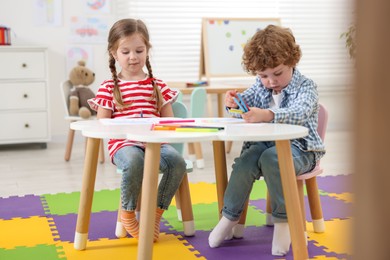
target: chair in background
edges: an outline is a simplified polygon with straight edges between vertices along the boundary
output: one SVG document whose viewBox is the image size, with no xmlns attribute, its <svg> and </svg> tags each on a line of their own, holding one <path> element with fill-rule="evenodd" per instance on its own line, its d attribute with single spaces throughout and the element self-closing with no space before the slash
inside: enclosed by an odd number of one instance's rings
<svg viewBox="0 0 390 260">
<path fill-rule="evenodd" d="M 175 195 L 176 205 L 178 218 L 183 224 L 184 236 L 193 236 L 195 233 L 195 228 L 192 207 L 188 178 L 187 173 L 193 172 L 193 166 L 192 161 L 186 159 L 186 172 L 180 185 L 178 190 Z M 181 102 L 177 102 L 173 103 L 172 106 L 175 117 L 186 118 L 187 116 L 187 109 L 185 105 Z M 127 233 L 123 226 L 121 222 L 120 216 L 121 206 L 121 202 L 120 200 L 118 211 L 116 227 L 115 233 L 118 238 L 127 236 Z M 172 143 L 171 145 L 181 154 L 183 154 L 184 143 Z M 136 213 L 138 220 L 141 205 L 140 204 L 142 193 L 139 198 Z M 117 169 L 117 173 L 121 174 L 121 170 Z"/>
<path fill-rule="evenodd" d="M 193 118 L 195 118 L 204 117 L 205 115 L 207 104 L 207 93 L 204 87 L 198 87 L 193 90 L 191 94 L 190 105 L 190 112 L 188 117 Z M 202 151 L 201 143 L 197 142 L 198 143 L 188 143 L 188 152 L 190 160 L 195 161 L 196 163 L 197 168 L 204 168 L 205 165 L 203 156 Z"/>
<path fill-rule="evenodd" d="M 297 184 L 304 225 L 306 231 L 306 220 L 304 194 L 303 185 L 306 184 L 306 188 L 310 211 L 313 223 L 313 228 L 314 232 L 319 233 L 323 233 L 325 230 L 325 226 L 322 209 L 318 188 L 316 176 L 323 173 L 323 169 L 320 165 L 320 161 L 318 161 L 316 167 L 311 171 L 307 173 L 297 176 Z M 328 120 L 328 112 L 324 105 L 320 104 L 319 111 L 318 124 L 317 131 L 323 142 L 325 139 L 325 137 Z M 247 204 L 243 213 L 238 224 L 237 224 L 233 230 L 234 237 L 242 237 L 243 235 L 246 215 L 247 208 Z M 272 220 L 271 214 L 272 210 L 270 204 L 269 193 L 267 193 L 266 220 L 266 224 L 270 226 L 273 225 Z"/>
<path fill-rule="evenodd" d="M 78 116 L 71 116 L 69 113 L 69 95 L 71 90 L 73 86 L 71 82 L 67 80 L 61 83 L 61 90 L 64 107 L 65 113 L 65 120 L 69 121 L 69 123 L 77 121 L 86 120 L 96 120 L 96 116 L 93 116 L 87 119 L 83 119 L 82 117 Z M 68 136 L 67 141 L 64 159 L 66 160 L 64 161 L 68 161 L 70 160 L 73 144 L 75 132 L 75 130 L 69 128 Z M 103 141 L 102 139 L 99 154 L 99 159 L 100 163 L 104 163 L 104 148 Z"/>
</svg>

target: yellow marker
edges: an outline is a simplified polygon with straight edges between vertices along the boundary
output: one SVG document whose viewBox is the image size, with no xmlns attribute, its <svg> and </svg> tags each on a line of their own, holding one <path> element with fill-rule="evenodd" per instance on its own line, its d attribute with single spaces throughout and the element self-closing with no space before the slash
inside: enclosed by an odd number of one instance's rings
<svg viewBox="0 0 390 260">
<path fill-rule="evenodd" d="M 178 127 L 161 126 L 155 125 L 152 129 L 153 130 L 174 130 Z"/>
<path fill-rule="evenodd" d="M 232 113 L 241 114 L 244 112 L 242 110 L 238 109 L 230 109 L 229 112 Z"/>
</svg>

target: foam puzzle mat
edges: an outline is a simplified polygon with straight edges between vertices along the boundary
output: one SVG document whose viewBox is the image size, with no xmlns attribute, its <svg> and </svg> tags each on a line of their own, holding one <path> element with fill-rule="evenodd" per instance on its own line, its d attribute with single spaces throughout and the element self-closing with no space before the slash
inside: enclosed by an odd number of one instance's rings
<svg viewBox="0 0 390 260">
<path fill-rule="evenodd" d="M 119 189 L 95 191 L 90 222 L 87 249 L 82 251 L 75 250 L 73 246 L 80 192 L 51 194 L 16 196 L 4 198 L 0 198 L 0 260 L 18 260 L 91 259 L 137 259 L 137 240 L 129 236 L 125 238 L 115 238 L 115 228 L 119 198 Z M 273 228 L 265 225 L 266 190 L 264 181 L 260 180 L 255 183 L 250 199 L 245 230 L 243 238 L 226 241 L 218 248 L 209 248 L 207 240 L 210 232 L 218 222 L 218 216 L 216 190 L 215 184 L 205 183 L 191 183 L 190 187 L 195 221 L 196 234 L 192 237 L 184 237 L 182 223 L 177 218 L 175 202 L 173 201 L 168 211 L 164 212 L 161 224 L 161 233 L 159 241 L 153 246 L 153 259 L 222 259 L 226 260 L 235 259 L 294 259 L 291 251 L 284 257 L 272 257 L 271 250 Z M 351 175 L 317 177 L 326 228 L 325 233 L 313 233 L 310 212 L 306 200 L 306 223 L 308 238 L 308 250 L 310 259 L 352 259 L 352 252 L 350 242 L 350 237 L 353 220 L 352 214 L 353 196 L 350 185 Z"/>
</svg>

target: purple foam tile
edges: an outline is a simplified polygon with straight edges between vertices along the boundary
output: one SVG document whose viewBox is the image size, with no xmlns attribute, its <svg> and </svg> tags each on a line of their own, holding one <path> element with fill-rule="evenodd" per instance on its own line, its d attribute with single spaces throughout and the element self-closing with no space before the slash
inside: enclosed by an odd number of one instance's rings
<svg viewBox="0 0 390 260">
<path fill-rule="evenodd" d="M 88 238 L 90 241 L 97 240 L 103 238 L 112 239 L 116 239 L 115 232 L 116 223 L 117 219 L 117 211 L 112 212 L 110 211 L 91 213 Z M 74 242 L 74 238 L 77 219 L 77 214 L 69 214 L 65 215 L 52 215 L 53 220 L 58 232 L 61 241 L 65 241 Z M 173 233 L 163 223 L 160 223 L 160 232 L 169 233 Z"/>
<path fill-rule="evenodd" d="M 347 192 L 351 193 L 353 192 L 352 183 L 352 177 L 353 179 L 352 173 L 348 175 L 326 176 L 318 176 L 317 179 L 318 186 L 320 190 L 330 193 L 343 193 Z"/>
<path fill-rule="evenodd" d="M 117 212 L 103 211 L 105 212 L 92 213 L 91 215 L 89 229 L 88 239 L 92 241 L 104 238 L 112 239 L 116 238 L 115 233 L 115 228 L 117 216 Z M 77 218 L 77 214 L 68 214 L 66 215 L 52 215 L 53 220 L 58 232 L 61 241 L 65 241 L 74 242 L 74 238 L 76 226 Z"/>
<path fill-rule="evenodd" d="M 323 215 L 325 221 L 330 220 L 337 218 L 339 219 L 352 218 L 352 210 L 353 204 L 345 202 L 332 197 L 326 196 L 320 196 L 321 203 Z M 263 211 L 264 213 L 266 210 L 266 199 L 261 199 L 259 200 L 251 200 L 250 205 L 254 206 Z M 313 220 L 311 218 L 310 210 L 307 197 L 305 197 L 305 207 L 306 219 L 309 221 Z"/>
<path fill-rule="evenodd" d="M 211 232 L 205 231 L 196 231 L 196 236 L 184 238 L 194 247 L 195 250 L 199 251 L 201 256 L 203 256 L 207 259 L 222 259 L 226 260 L 233 259 L 265 259 L 263 260 L 274 259 L 271 254 L 271 248 L 273 228 L 267 227 L 262 227 L 256 228 L 246 227 L 243 239 L 234 239 L 229 241 L 225 241 L 219 248 L 210 248 L 208 244 L 208 237 Z"/>
<path fill-rule="evenodd" d="M 33 216 L 44 216 L 45 214 L 44 209 L 41 202 L 40 196 L 30 195 L 26 195 L 21 197 L 15 196 L 4 198 L 0 198 L 0 219 L 8 220 L 14 218 L 25 218 Z"/>
<path fill-rule="evenodd" d="M 164 218 L 163 217 L 160 223 L 160 233 L 175 234 L 183 234 L 183 232 L 179 232 L 174 230 Z"/>
<path fill-rule="evenodd" d="M 280 257 L 272 256 L 271 252 L 272 246 L 273 228 L 264 226 L 265 227 L 246 227 L 245 229 L 244 238 L 240 239 L 235 239 L 228 241 L 224 241 L 220 247 L 216 248 L 210 248 L 208 244 L 208 237 L 211 232 L 203 231 L 197 231 L 196 236 L 185 238 L 200 254 L 202 256 L 209 260 L 217 260 L 221 259 L 228 260 L 246 259 L 247 260 L 262 259 L 266 260 L 283 259 L 293 259 L 292 248 L 286 256 Z M 327 253 L 323 247 L 319 247 L 310 241 L 308 242 L 308 253 L 310 258 L 321 255 L 338 258 L 341 256 L 334 253 Z"/>
</svg>

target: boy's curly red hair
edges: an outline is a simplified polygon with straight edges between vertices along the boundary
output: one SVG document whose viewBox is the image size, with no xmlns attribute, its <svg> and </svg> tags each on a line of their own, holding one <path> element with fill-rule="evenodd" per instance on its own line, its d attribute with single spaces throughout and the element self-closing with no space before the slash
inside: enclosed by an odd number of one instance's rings
<svg viewBox="0 0 390 260">
<path fill-rule="evenodd" d="M 274 25 L 268 25 L 265 29 L 259 30 L 255 34 L 244 47 L 243 61 L 242 64 L 245 70 L 252 75 L 256 75 L 258 72 L 263 71 L 268 68 L 274 68 L 282 64 L 292 67 L 295 67 L 301 57 L 301 50 L 299 45 L 295 43 L 295 38 L 290 29 Z"/>
</svg>

